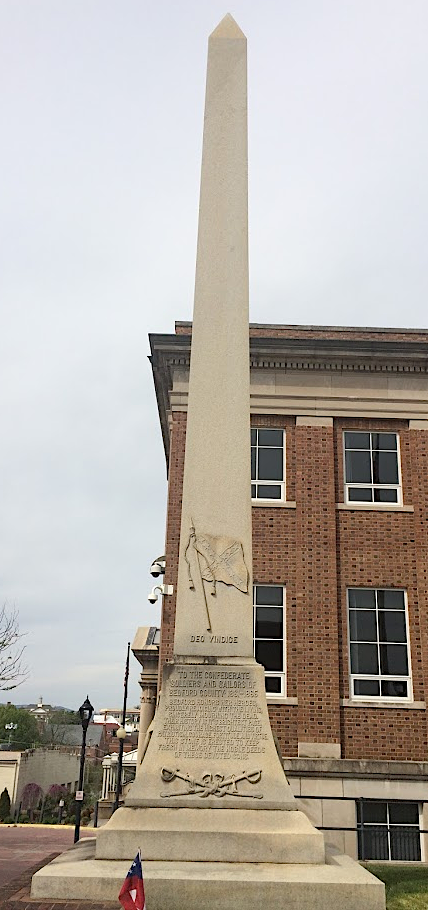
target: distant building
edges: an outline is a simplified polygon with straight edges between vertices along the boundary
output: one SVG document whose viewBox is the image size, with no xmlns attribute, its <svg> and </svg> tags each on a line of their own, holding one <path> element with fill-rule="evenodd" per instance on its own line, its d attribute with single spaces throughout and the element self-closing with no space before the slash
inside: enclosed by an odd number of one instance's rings
<svg viewBox="0 0 428 910">
<path fill-rule="evenodd" d="M 44 697 L 40 696 L 39 701 L 36 706 L 27 706 L 29 713 L 35 718 L 40 733 L 43 732 L 49 719 L 49 716 L 52 710 L 52 705 L 43 705 L 43 698 Z"/>
<path fill-rule="evenodd" d="M 117 771 L 118 761 L 117 754 L 112 754 L 105 757 L 103 761 L 103 778 L 101 796 L 101 800 L 113 800 L 115 795 L 117 780 Z M 128 751 L 123 757 L 122 778 L 122 785 L 126 787 L 135 778 L 137 761 L 137 749 Z"/>
<path fill-rule="evenodd" d="M 68 751 L 57 749 L 48 749 L 39 748 L 22 752 L 0 751 L 0 792 L 7 788 L 11 801 L 11 815 L 19 808 L 23 791 L 28 784 L 37 784 L 45 796 L 52 784 L 58 784 L 64 787 L 71 793 L 76 789 L 79 775 L 80 753 L 80 748 Z"/>
<path fill-rule="evenodd" d="M 98 821 L 99 825 L 106 821 L 111 815 L 116 792 L 118 769 L 118 756 L 116 752 L 105 757 L 103 761 L 103 778 L 102 783 L 101 796 L 98 802 Z M 138 749 L 132 749 L 123 755 L 122 771 L 121 780 L 122 785 L 121 796 L 126 796 L 127 790 L 130 784 L 135 779 L 138 756 Z"/>
<path fill-rule="evenodd" d="M 122 708 L 103 708 L 93 718 L 93 723 L 97 724 L 114 723 L 121 726 L 122 720 Z M 140 712 L 140 708 L 132 708 L 126 710 L 125 727 L 126 733 L 138 732 L 139 726 Z"/>
<path fill-rule="evenodd" d="M 82 728 L 80 724 L 57 724 L 51 725 L 48 723 L 45 728 L 45 736 L 48 741 L 51 740 L 50 744 L 56 747 L 66 749 L 73 748 L 80 749 L 82 741 Z M 101 762 L 105 755 L 109 751 L 108 746 L 109 738 L 104 726 L 91 723 L 88 727 L 86 738 L 86 756 L 87 760 L 95 762 Z M 113 729 L 117 729 L 117 725 L 112 725 Z"/>
</svg>

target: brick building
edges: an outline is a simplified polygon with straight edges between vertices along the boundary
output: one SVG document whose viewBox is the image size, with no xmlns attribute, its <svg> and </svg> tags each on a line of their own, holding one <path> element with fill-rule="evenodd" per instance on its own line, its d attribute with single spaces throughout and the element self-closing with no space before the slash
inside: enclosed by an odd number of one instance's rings
<svg viewBox="0 0 428 910">
<path fill-rule="evenodd" d="M 428 811 L 428 769 L 426 691 L 428 681 L 428 330 L 380 329 L 250 325 L 252 456 L 254 625 L 255 656 L 266 670 L 266 692 L 272 726 L 277 736 L 290 782 L 305 811 L 331 842 L 355 857 L 428 861 Z M 174 335 L 151 335 L 151 359 L 169 477 L 165 582 L 176 586 L 191 336 L 191 323 L 178 322 Z M 164 598 L 159 664 L 172 659 L 175 596 Z"/>
</svg>

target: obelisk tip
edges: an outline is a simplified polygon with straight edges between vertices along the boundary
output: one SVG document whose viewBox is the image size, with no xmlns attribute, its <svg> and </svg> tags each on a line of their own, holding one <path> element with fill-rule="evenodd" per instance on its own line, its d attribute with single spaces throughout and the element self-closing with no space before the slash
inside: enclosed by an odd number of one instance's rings
<svg viewBox="0 0 428 910">
<path fill-rule="evenodd" d="M 210 35 L 210 39 L 220 39 L 224 38 L 229 39 L 241 39 L 246 40 L 246 37 L 230 13 L 227 13 Z"/>
</svg>

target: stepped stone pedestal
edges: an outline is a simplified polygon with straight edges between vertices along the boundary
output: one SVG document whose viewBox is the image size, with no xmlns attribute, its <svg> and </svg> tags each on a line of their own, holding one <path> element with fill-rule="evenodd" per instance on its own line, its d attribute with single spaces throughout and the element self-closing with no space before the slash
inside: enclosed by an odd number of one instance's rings
<svg viewBox="0 0 428 910">
<path fill-rule="evenodd" d="M 83 841 L 33 876 L 32 897 L 45 900 L 66 899 L 115 900 L 133 858 L 141 848 L 148 910 L 261 910 L 330 910 L 333 902 L 336 910 L 385 910 L 384 885 L 348 857 L 326 854 L 323 836 L 297 808 L 273 742 L 267 713 L 263 669 L 252 662 L 236 664 L 177 663 L 164 667 L 164 684 L 152 735 L 142 765 L 123 808 L 119 808 L 93 841 Z"/>
<path fill-rule="evenodd" d="M 324 839 L 321 833 L 317 831 L 301 811 L 285 812 L 270 810 L 252 811 L 237 809 L 226 809 L 216 812 L 210 809 L 147 809 L 143 810 L 125 808 L 116 812 L 106 838 L 98 837 L 96 847 L 96 859 L 134 858 L 139 845 L 146 860 L 188 861 L 216 863 L 325 863 Z"/>
<path fill-rule="evenodd" d="M 147 910 L 333 910 L 385 910 L 384 885 L 350 858 L 338 855 L 328 855 L 324 864 L 255 862 L 145 861 L 143 867 Z M 91 901 L 117 901 L 117 897 L 129 867 L 129 861 L 95 860 L 94 842 L 85 839 L 35 875 L 32 886 L 32 898 L 42 900 L 78 899 L 87 901 L 89 910 Z"/>
</svg>

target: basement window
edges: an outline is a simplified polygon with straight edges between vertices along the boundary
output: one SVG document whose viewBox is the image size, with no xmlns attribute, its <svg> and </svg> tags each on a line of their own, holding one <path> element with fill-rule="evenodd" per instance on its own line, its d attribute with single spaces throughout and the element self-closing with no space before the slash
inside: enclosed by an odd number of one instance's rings
<svg viewBox="0 0 428 910">
<path fill-rule="evenodd" d="M 254 585 L 253 591 L 254 639 L 254 654 L 256 661 L 265 668 L 265 687 L 267 696 L 280 698 L 285 696 L 285 590 L 282 586 L 266 585 Z"/>
<path fill-rule="evenodd" d="M 357 801 L 358 860 L 421 861 L 420 817 L 420 805 L 416 802 L 368 800 L 362 799 Z"/>
<path fill-rule="evenodd" d="M 251 429 L 251 495 L 252 499 L 271 501 L 276 500 L 281 501 L 285 500 L 285 448 L 284 431 L 280 429 L 258 429 Z"/>
<path fill-rule="evenodd" d="M 410 664 L 408 642 L 408 622 L 405 591 L 400 589 L 349 588 L 348 593 L 348 607 L 350 654 L 350 680 L 351 698 L 365 700 L 370 699 L 399 700 L 411 698 Z"/>
<path fill-rule="evenodd" d="M 400 472 L 399 441 L 397 433 L 375 432 L 345 431 L 344 436 L 345 485 L 345 500 L 347 504 L 357 503 L 374 503 L 380 506 L 385 506 L 389 504 L 402 505 L 402 498 Z"/>
</svg>

